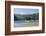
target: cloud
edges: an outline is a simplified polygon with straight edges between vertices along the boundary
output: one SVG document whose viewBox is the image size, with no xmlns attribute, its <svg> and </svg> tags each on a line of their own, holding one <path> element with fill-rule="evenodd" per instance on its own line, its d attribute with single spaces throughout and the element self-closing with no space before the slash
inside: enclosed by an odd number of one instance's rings
<svg viewBox="0 0 46 36">
<path fill-rule="evenodd" d="M 39 11 L 39 9 L 32 9 L 26 8 L 28 9 L 24 8 L 15 8 L 14 11 L 15 14 L 23 14 L 21 15 L 28 14 L 32 14 L 40 12 Z"/>
</svg>

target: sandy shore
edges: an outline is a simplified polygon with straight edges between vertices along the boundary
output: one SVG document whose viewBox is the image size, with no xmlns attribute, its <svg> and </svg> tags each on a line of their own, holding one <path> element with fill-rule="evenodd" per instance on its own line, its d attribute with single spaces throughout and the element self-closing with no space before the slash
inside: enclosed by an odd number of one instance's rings
<svg viewBox="0 0 46 36">
<path fill-rule="evenodd" d="M 14 27 L 27 27 L 38 26 L 38 24 L 15 24 Z"/>
</svg>

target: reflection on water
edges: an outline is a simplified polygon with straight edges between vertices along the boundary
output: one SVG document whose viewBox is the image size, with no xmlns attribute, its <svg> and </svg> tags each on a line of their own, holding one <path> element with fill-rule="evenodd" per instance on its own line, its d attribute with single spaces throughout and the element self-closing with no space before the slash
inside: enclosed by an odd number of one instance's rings
<svg viewBox="0 0 46 36">
<path fill-rule="evenodd" d="M 16 24 L 38 24 L 39 22 L 39 20 L 18 20 L 13 22 Z"/>
<path fill-rule="evenodd" d="M 34 27 L 39 26 L 39 20 L 16 20 L 18 21 L 14 21 L 14 27 L 27 27 L 36 26 Z"/>
</svg>

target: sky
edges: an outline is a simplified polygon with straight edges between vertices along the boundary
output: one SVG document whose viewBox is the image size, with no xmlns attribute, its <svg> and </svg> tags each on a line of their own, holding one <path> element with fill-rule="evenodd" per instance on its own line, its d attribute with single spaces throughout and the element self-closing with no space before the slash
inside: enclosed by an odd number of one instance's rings
<svg viewBox="0 0 46 36">
<path fill-rule="evenodd" d="M 14 8 L 14 12 L 15 14 L 19 14 L 23 15 L 30 14 L 39 13 L 39 9 L 35 9 L 23 8 Z"/>
</svg>

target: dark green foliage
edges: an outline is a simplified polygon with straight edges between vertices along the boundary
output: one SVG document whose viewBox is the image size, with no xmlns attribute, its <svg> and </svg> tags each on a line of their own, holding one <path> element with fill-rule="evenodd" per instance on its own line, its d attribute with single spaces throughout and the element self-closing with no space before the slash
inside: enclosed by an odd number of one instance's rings
<svg viewBox="0 0 46 36">
<path fill-rule="evenodd" d="M 14 16 L 14 20 L 34 20 L 39 19 L 39 13 L 35 13 L 37 14 L 25 15 L 15 14 Z M 18 16 L 19 16 L 19 17 L 18 18 Z M 23 17 L 23 18 L 22 19 L 22 17 Z"/>
<path fill-rule="evenodd" d="M 32 20 L 33 19 L 36 20 L 34 19 L 39 19 L 39 14 L 37 13 L 38 14 L 33 14 L 32 16 Z"/>
</svg>

